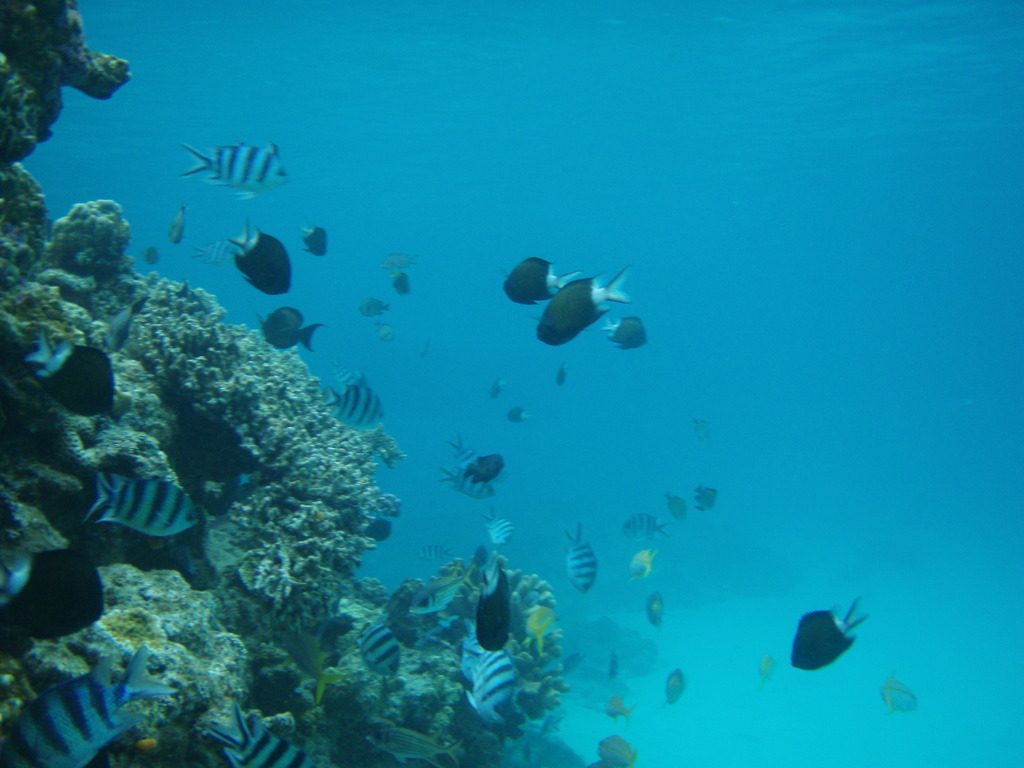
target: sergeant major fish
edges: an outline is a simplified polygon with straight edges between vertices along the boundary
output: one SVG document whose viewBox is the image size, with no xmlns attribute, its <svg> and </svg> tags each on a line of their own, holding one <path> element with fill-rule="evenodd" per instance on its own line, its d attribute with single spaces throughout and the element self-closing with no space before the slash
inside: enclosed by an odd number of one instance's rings
<svg viewBox="0 0 1024 768">
<path fill-rule="evenodd" d="M 147 646 L 140 646 L 130 662 L 124 680 L 116 685 L 111 685 L 111 659 L 105 656 L 90 673 L 58 684 L 44 691 L 23 710 L 0 747 L 0 765 L 4 768 L 80 768 L 88 763 L 101 749 L 142 720 L 142 715 L 122 712 L 124 705 L 138 699 L 175 694 L 174 689 L 148 676 L 145 669 L 149 654 Z"/>
<path fill-rule="evenodd" d="M 492 544 L 496 546 L 508 543 L 514 530 L 512 524 L 507 520 L 497 516 L 492 507 L 489 515 L 482 515 L 487 524 L 488 533 Z"/>
<path fill-rule="evenodd" d="M 99 513 L 97 521 L 117 523 L 150 536 L 165 537 L 175 535 L 197 524 L 195 509 L 186 494 L 176 485 L 170 482 L 154 479 L 131 479 L 111 474 L 98 474 L 97 479 L 97 497 L 82 522 Z"/>
<path fill-rule="evenodd" d="M 467 692 L 468 701 L 485 722 L 502 722 L 504 717 L 496 710 L 514 694 L 516 676 L 515 667 L 508 652 L 503 650 L 482 653 L 476 660 L 472 672 L 472 690 Z"/>
<path fill-rule="evenodd" d="M 656 517 L 647 513 L 640 512 L 629 517 L 623 526 L 623 532 L 626 536 L 635 541 L 651 540 L 659 533 L 665 536 L 669 535 L 664 529 L 668 523 L 659 523 Z"/>
<path fill-rule="evenodd" d="M 400 648 L 393 633 L 383 618 L 367 626 L 360 636 L 359 642 L 360 652 L 364 661 L 371 670 L 382 675 L 397 673 L 400 663 Z"/>
<path fill-rule="evenodd" d="M 233 702 L 231 720 L 209 727 L 206 732 L 222 744 L 224 754 L 232 768 L 313 768 L 313 765 L 305 753 L 284 739 L 269 733 L 256 713 L 251 713 L 248 720 L 244 719 L 237 702 Z"/>
<path fill-rule="evenodd" d="M 229 186 L 237 190 L 240 198 L 244 199 L 274 189 L 289 180 L 280 160 L 278 147 L 271 143 L 262 148 L 239 143 L 232 145 L 219 146 L 213 149 L 210 156 L 205 155 L 186 144 L 181 144 L 199 163 L 180 175 L 189 175 L 204 171 L 209 172 L 208 183 L 220 186 Z"/>
<path fill-rule="evenodd" d="M 589 543 L 582 540 L 582 525 L 579 523 L 575 537 L 567 531 L 566 533 L 572 545 L 567 556 L 567 572 L 570 580 L 574 587 L 585 593 L 591 588 L 596 579 L 597 571 L 597 559 Z"/>
</svg>

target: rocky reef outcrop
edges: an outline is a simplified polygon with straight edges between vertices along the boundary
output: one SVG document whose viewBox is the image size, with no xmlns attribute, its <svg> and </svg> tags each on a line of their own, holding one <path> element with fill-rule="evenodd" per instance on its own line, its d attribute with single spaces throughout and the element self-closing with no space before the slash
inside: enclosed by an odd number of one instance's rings
<svg viewBox="0 0 1024 768">
<path fill-rule="evenodd" d="M 152 767 L 224 765 L 220 747 L 204 730 L 226 718 L 234 703 L 259 712 L 268 730 L 302 748 L 319 768 L 341 765 L 392 766 L 395 758 L 365 739 L 380 726 L 402 726 L 457 747 L 460 764 L 484 767 L 500 763 L 504 740 L 523 737 L 525 725 L 552 712 L 566 688 L 559 675 L 557 635 L 549 635 L 543 656 L 529 645 L 524 616 L 535 605 L 555 606 L 551 586 L 534 576 L 509 571 L 514 621 L 508 648 L 517 669 L 518 691 L 503 725 L 485 724 L 469 705 L 460 666 L 461 645 L 479 593 L 479 577 L 470 578 L 444 612 L 422 616 L 407 611 L 420 582 L 408 581 L 390 595 L 376 580 L 356 578 L 361 556 L 374 543 L 363 532 L 375 515 L 397 516 L 400 501 L 376 488 L 377 462 L 393 467 L 404 455 L 383 429 L 360 433 L 343 426 L 323 403 L 320 386 L 294 350 L 280 352 L 249 328 L 224 324 L 225 312 L 212 295 L 196 287 L 137 272 L 127 249 L 132 229 L 120 205 L 107 199 L 81 203 L 48 227 L 43 192 L 17 161 L 50 134 L 64 84 L 104 99 L 128 78 L 126 62 L 87 50 L 74 1 L 0 2 L 0 553 L 73 548 L 99 566 L 105 605 L 101 618 L 85 628 L 58 639 L 34 639 L 0 625 L 0 737 L 6 734 L 30 700 L 52 685 L 85 673 L 106 657 L 121 671 L 141 645 L 150 648 L 149 672 L 177 692 L 139 704 L 140 724 L 108 749 L 113 768 L 144 763 Z M 169 538 L 150 537 L 127 527 L 86 521 L 101 474 L 169 482 L 182 489 L 198 511 L 198 524 Z M 114 375 L 112 408 L 83 416 L 61 405 L 26 359 L 43 339 L 102 350 Z M 398 673 L 382 676 L 364 663 L 358 641 L 364 628 L 386 617 L 402 648 Z M 315 637 L 316 667 L 331 681 L 322 688 L 287 647 L 295 636 Z M 128 306 L 136 309 L 124 344 L 110 343 L 111 322 Z"/>
<path fill-rule="evenodd" d="M 82 19 L 75 0 L 0 0 L 0 163 L 13 163 L 30 154 L 36 144 L 51 137 L 50 127 L 59 115 L 62 106 L 61 87 L 70 86 L 93 98 L 107 99 L 130 78 L 128 62 L 114 56 L 91 51 L 86 44 Z"/>
</svg>

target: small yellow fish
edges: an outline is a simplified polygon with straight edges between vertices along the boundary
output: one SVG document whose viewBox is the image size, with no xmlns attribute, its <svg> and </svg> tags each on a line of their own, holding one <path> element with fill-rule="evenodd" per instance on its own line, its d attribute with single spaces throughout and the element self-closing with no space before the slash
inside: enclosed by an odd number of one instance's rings
<svg viewBox="0 0 1024 768">
<path fill-rule="evenodd" d="M 775 662 L 773 658 L 770 654 L 765 654 L 760 661 L 759 667 L 760 677 L 759 690 L 764 687 L 765 682 L 771 679 L 775 668 Z"/>
<path fill-rule="evenodd" d="M 653 560 L 657 553 L 657 550 L 644 549 L 636 553 L 633 557 L 630 563 L 629 568 L 630 581 L 634 580 L 647 578 L 650 574 L 652 569 Z"/>
<path fill-rule="evenodd" d="M 917 701 L 916 697 L 905 684 L 896 680 L 893 672 L 881 687 L 880 692 L 883 700 L 889 709 L 886 714 L 891 714 L 898 711 L 909 712 L 916 710 L 917 706 Z"/>
<path fill-rule="evenodd" d="M 527 620 L 527 629 L 537 642 L 538 656 L 543 655 L 544 637 L 550 630 L 552 625 L 557 619 L 557 615 L 552 609 L 545 606 L 536 606 L 530 614 Z"/>
<path fill-rule="evenodd" d="M 607 715 L 614 719 L 619 716 L 623 716 L 628 724 L 630 719 L 630 714 L 635 707 L 625 707 L 623 700 L 620 696 L 612 696 L 606 703 L 605 710 Z"/>
</svg>

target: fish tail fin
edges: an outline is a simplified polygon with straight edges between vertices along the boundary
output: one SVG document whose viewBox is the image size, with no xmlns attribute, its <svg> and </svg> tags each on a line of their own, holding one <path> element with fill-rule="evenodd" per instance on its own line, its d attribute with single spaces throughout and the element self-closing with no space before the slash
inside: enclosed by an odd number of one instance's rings
<svg viewBox="0 0 1024 768">
<path fill-rule="evenodd" d="M 229 238 L 228 242 L 240 248 L 245 251 L 248 246 L 250 238 L 249 231 L 249 221 L 246 217 L 242 234 L 235 238 Z"/>
<path fill-rule="evenodd" d="M 175 689 L 149 676 L 146 671 L 146 665 L 150 652 L 147 646 L 142 645 L 137 650 L 128 667 L 125 680 L 119 685 L 119 696 L 125 702 L 140 698 L 144 698 L 175 694 Z"/>
<path fill-rule="evenodd" d="M 657 532 L 662 534 L 668 537 L 669 533 L 665 530 L 666 526 L 670 524 L 669 522 L 665 522 L 657 524 Z"/>
<path fill-rule="evenodd" d="M 631 303 L 630 297 L 621 289 L 629 270 L 631 266 L 627 266 L 619 272 L 605 288 L 607 300 L 622 303 Z"/>
<path fill-rule="evenodd" d="M 213 164 L 213 160 L 187 144 L 182 143 L 182 147 L 194 156 L 199 163 L 195 166 L 181 173 L 181 175 L 189 175 L 206 170 L 212 170 Z"/>
<path fill-rule="evenodd" d="M 97 496 L 96 500 L 87 512 L 82 522 L 88 521 L 93 514 L 104 507 L 108 506 L 117 489 L 119 483 L 115 476 L 103 473 L 97 474 Z"/>
<path fill-rule="evenodd" d="M 298 336 L 299 340 L 309 351 L 313 351 L 311 345 L 313 332 L 318 328 L 323 326 L 323 324 L 316 323 L 307 326 L 298 330 Z"/>
<path fill-rule="evenodd" d="M 344 675 L 339 672 L 334 673 L 323 673 L 316 677 L 316 686 L 314 698 L 314 704 L 318 705 L 321 702 L 326 685 L 338 682 L 343 679 Z"/>
</svg>

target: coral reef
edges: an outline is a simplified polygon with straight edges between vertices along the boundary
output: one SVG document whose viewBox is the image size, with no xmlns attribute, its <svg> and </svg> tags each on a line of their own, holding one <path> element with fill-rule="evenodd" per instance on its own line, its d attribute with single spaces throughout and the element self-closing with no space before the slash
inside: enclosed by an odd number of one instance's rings
<svg viewBox="0 0 1024 768">
<path fill-rule="evenodd" d="M 129 79 L 128 63 L 113 56 L 90 51 L 85 43 L 82 20 L 75 0 L 37 0 L 33 3 L 16 0 L 0 0 L 0 163 L 12 163 L 29 155 L 37 143 L 51 137 L 50 127 L 62 108 L 61 88 L 68 85 L 96 99 L 107 99 Z"/>
<path fill-rule="evenodd" d="M 559 675 L 557 634 L 550 634 L 542 657 L 527 642 L 524 614 L 533 605 L 555 606 L 551 586 L 534 576 L 509 572 L 515 621 L 508 647 L 516 666 L 520 691 L 504 726 L 488 728 L 467 702 L 459 655 L 480 587 L 476 572 L 443 614 L 417 615 L 407 611 L 420 582 L 408 581 L 389 596 L 381 583 L 354 578 L 362 553 L 374 543 L 362 534 L 368 519 L 399 515 L 401 501 L 375 487 L 377 462 L 392 466 L 405 456 L 383 428 L 360 434 L 335 419 L 297 352 L 272 349 L 257 331 L 224 324 L 225 312 L 208 292 L 136 271 L 125 251 L 131 231 L 118 203 L 104 199 L 76 205 L 46 233 L 46 212 L 40 188 L 16 161 L 49 135 L 64 84 L 103 99 L 129 78 L 125 62 L 87 50 L 74 0 L 42 0 L 34 4 L 0 0 L 0 448 L 0 548 L 29 551 L 73 547 L 101 567 L 106 611 L 93 625 L 57 640 L 32 640 L 0 626 L 0 737 L 30 700 L 51 685 L 86 672 L 107 655 L 120 669 L 143 643 L 151 649 L 150 673 L 176 690 L 176 695 L 139 703 L 143 718 L 131 736 L 157 740 L 144 759 L 151 768 L 224 765 L 218 744 L 201 731 L 225 718 L 235 699 L 247 710 L 257 709 L 268 729 L 304 750 L 319 768 L 351 764 L 392 767 L 395 758 L 365 741 L 378 725 L 401 725 L 458 747 L 461 764 L 485 767 L 500 763 L 503 743 L 555 708 L 566 687 Z M 52 399 L 26 358 L 40 338 L 105 349 L 109 320 L 143 297 L 126 342 L 109 356 L 116 389 L 112 409 L 96 416 L 76 415 Z M 183 488 L 199 511 L 199 524 L 169 539 L 152 539 L 123 526 L 82 521 L 95 497 L 97 473 L 169 480 Z M 358 644 L 363 628 L 385 616 L 403 648 L 399 673 L 383 677 L 364 664 Z M 315 703 L 313 682 L 283 650 L 285 634 L 314 633 L 332 681 Z M 140 756 L 128 738 L 109 747 L 113 768 L 138 764 Z"/>
</svg>

